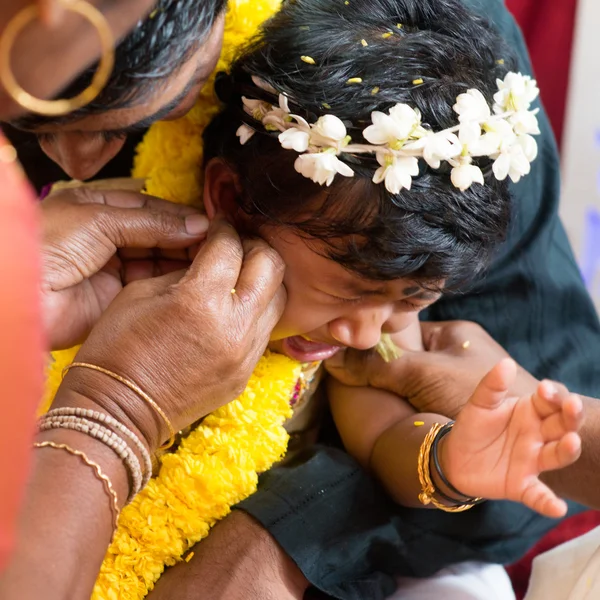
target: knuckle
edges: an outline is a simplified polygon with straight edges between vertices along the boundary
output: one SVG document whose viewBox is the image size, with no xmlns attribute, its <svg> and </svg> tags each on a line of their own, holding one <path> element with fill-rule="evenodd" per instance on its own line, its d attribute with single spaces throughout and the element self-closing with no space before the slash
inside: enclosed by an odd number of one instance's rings
<svg viewBox="0 0 600 600">
<path fill-rule="evenodd" d="M 148 212 L 148 219 L 152 224 L 157 233 L 163 237 L 168 237 L 178 232 L 182 226 L 182 222 L 176 216 L 166 212 L 155 209 L 141 209 Z"/>
<path fill-rule="evenodd" d="M 255 247 L 252 251 L 258 254 L 263 261 L 271 276 L 280 277 L 282 278 L 285 271 L 285 263 L 277 251 L 266 243 L 262 244 L 262 245 Z"/>
<path fill-rule="evenodd" d="M 223 253 L 228 260 L 232 259 L 239 260 L 243 255 L 243 248 L 238 239 L 229 232 L 229 230 L 217 231 L 210 240 L 215 247 L 218 247 L 219 254 Z"/>
</svg>

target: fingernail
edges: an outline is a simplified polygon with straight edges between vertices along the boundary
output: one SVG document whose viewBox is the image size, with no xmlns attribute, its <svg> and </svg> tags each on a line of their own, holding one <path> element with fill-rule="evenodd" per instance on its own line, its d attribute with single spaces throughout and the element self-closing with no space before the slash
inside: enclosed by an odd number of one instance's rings
<svg viewBox="0 0 600 600">
<path fill-rule="evenodd" d="M 554 384 L 554 383 L 548 380 L 544 380 L 543 382 L 544 390 L 545 393 L 548 398 L 550 398 L 556 395 L 557 395 L 558 391 L 557 387 Z"/>
<path fill-rule="evenodd" d="M 203 215 L 197 214 L 193 214 L 195 215 L 190 215 L 185 218 L 185 225 L 187 233 L 190 235 L 196 236 L 207 232 L 209 226 L 209 222 L 207 217 Z"/>
</svg>

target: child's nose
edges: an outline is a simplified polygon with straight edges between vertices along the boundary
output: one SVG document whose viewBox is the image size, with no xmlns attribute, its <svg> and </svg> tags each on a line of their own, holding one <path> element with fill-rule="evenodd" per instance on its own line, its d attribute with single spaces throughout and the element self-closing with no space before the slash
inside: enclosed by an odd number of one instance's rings
<svg viewBox="0 0 600 600">
<path fill-rule="evenodd" d="M 360 350 L 365 350 L 375 347 L 380 340 L 382 332 L 392 333 L 400 331 L 411 324 L 414 320 L 414 314 L 408 313 L 395 314 L 391 312 L 385 313 L 371 311 L 361 313 L 361 315 L 351 319 L 339 319 L 330 323 L 329 328 L 331 336 L 342 345 Z"/>
</svg>

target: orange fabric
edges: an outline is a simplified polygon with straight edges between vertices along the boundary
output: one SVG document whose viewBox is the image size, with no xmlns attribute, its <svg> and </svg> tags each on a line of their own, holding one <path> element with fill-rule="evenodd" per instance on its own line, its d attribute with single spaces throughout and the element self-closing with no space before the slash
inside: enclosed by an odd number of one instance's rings
<svg viewBox="0 0 600 600">
<path fill-rule="evenodd" d="M 506 0 L 506 5 L 516 19 L 524 33 L 545 108 L 552 124 L 557 139 L 560 143 L 563 131 L 572 49 L 574 36 L 577 7 L 577 0 Z"/>
<path fill-rule="evenodd" d="M 8 164 L 0 162 L 0 491 L 0 568 L 5 560 L 12 541 L 15 518 L 27 475 L 34 424 L 35 409 L 41 397 L 43 384 L 43 345 L 39 298 L 39 263 L 36 201 L 33 191 L 16 163 Z M 0 151 L 7 143 L 0 134 Z"/>
</svg>

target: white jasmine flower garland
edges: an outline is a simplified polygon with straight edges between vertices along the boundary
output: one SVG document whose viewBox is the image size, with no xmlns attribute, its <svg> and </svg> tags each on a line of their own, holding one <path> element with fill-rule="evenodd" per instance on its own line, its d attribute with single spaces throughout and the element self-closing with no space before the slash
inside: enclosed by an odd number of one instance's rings
<svg viewBox="0 0 600 600">
<path fill-rule="evenodd" d="M 363 137 L 369 144 L 352 144 L 345 125 L 338 117 L 330 114 L 321 117 L 312 125 L 300 116 L 290 114 L 288 97 L 279 93 L 279 106 L 274 106 L 265 101 L 242 98 L 245 112 L 269 131 L 279 131 L 279 141 L 283 148 L 295 151 L 300 155 L 295 163 L 296 171 L 318 184 L 329 186 L 338 174 L 347 177 L 355 175 L 353 169 L 338 157 L 344 154 L 375 154 L 380 167 L 374 172 L 373 183 L 384 183 L 390 194 L 397 194 L 403 189 L 410 189 L 413 178 L 419 175 L 418 159 L 422 158 L 433 169 L 439 169 L 443 161 L 452 166 L 451 179 L 453 185 L 463 192 L 475 183 L 484 185 L 484 174 L 473 162 L 473 158 L 488 157 L 494 160 L 492 171 L 495 177 L 501 181 L 509 177 L 515 183 L 530 172 L 532 162 L 537 156 L 537 143 L 532 136 L 540 133 L 537 118 L 538 109 L 530 110 L 531 104 L 539 95 L 537 84 L 531 77 L 511 72 L 502 80 L 497 80 L 498 91 L 494 96 L 494 104 L 491 108 L 480 90 L 472 89 L 458 96 L 452 110 L 458 115 L 458 125 L 438 132 L 430 131 L 422 126 L 420 112 L 406 104 L 398 103 L 389 110 L 388 114 L 378 111 L 371 113 L 372 124 L 363 131 Z M 241 143 L 246 145 L 256 130 L 244 123 L 237 131 Z M 272 93 L 277 92 L 270 86 L 254 76 L 253 81 L 256 86 Z"/>
</svg>

